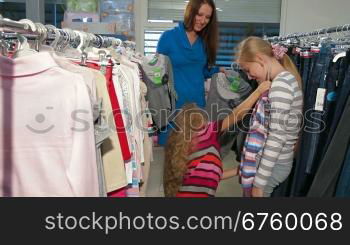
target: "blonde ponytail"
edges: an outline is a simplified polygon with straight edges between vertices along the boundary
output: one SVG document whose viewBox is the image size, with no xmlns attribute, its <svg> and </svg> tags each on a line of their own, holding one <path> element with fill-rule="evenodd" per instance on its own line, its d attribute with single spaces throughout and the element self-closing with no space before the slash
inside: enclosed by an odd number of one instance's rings
<svg viewBox="0 0 350 245">
<path fill-rule="evenodd" d="M 296 79 L 298 82 L 299 88 L 302 89 L 302 79 L 297 69 L 297 68 L 291 59 L 287 54 L 284 54 L 280 62 L 284 68 L 292 74 L 293 74 Z"/>
</svg>

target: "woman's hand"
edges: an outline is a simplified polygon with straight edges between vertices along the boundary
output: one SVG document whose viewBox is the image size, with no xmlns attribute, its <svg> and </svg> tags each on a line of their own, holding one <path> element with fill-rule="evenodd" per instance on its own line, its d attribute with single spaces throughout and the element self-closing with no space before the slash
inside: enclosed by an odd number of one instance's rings
<svg viewBox="0 0 350 245">
<path fill-rule="evenodd" d="M 263 197 L 263 191 L 262 189 L 257 187 L 253 187 L 252 192 L 252 196 L 255 197 Z"/>
<path fill-rule="evenodd" d="M 257 90 L 261 96 L 264 92 L 265 92 L 269 90 L 271 86 L 272 82 L 271 84 L 271 81 L 266 81 L 262 82 L 258 87 Z"/>
</svg>

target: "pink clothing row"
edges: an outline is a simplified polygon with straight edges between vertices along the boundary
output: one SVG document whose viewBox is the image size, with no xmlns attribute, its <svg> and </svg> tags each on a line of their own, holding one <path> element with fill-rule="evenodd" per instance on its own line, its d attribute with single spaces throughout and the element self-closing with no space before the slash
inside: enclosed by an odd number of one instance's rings
<svg viewBox="0 0 350 245">
<path fill-rule="evenodd" d="M 109 197 L 145 196 L 150 162 L 152 161 L 152 142 L 147 133 L 137 126 L 147 127 L 152 123 L 144 112 L 140 118 L 141 111 L 147 111 L 147 103 L 144 98 L 148 90 L 140 79 L 137 65 L 123 58 L 120 65 L 109 64 L 102 67 L 99 62 L 89 61 L 86 67 L 76 65 L 67 59 L 60 57 L 49 50 L 45 52 L 31 54 L 13 59 L 0 56 L 0 98 L 1 102 L 0 112 L 3 117 L 0 123 L 0 181 L 0 196 L 104 196 L 108 193 Z M 100 127 L 107 124 L 108 131 L 101 131 Z M 141 180 L 143 184 L 140 189 Z"/>
<path fill-rule="evenodd" d="M 0 178 L 0 196 L 99 196 L 93 118 L 90 96 L 82 76 L 61 68 L 49 53 L 44 52 L 13 59 L 0 56 L 0 82 L 1 86 L 0 95 L 1 106 L 0 111 L 2 118 L 0 122 L 0 167 L 1 171 Z"/>
</svg>

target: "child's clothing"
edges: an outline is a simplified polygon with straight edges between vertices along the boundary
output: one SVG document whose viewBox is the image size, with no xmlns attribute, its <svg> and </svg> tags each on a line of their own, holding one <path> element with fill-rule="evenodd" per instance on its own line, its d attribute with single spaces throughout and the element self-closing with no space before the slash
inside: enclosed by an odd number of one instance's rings
<svg viewBox="0 0 350 245">
<path fill-rule="evenodd" d="M 244 147 L 242 153 L 239 173 L 240 177 L 239 181 L 242 186 L 243 190 L 243 197 L 251 197 L 253 184 L 256 173 L 267 136 L 269 120 L 269 105 L 268 92 L 264 92 L 257 102 L 252 112 L 250 124 L 251 125 L 245 141 Z"/>
<path fill-rule="evenodd" d="M 294 147 L 297 141 L 302 120 L 302 109 L 303 101 L 302 92 L 295 77 L 290 72 L 284 71 L 277 75 L 273 81 L 269 93 L 270 108 L 268 136 L 264 145 L 261 157 L 253 185 L 264 190 L 264 196 L 270 196 L 274 188 L 285 180 L 289 175 L 293 165 Z"/>
<path fill-rule="evenodd" d="M 223 172 L 220 151 L 220 145 L 218 141 L 221 129 L 222 121 L 218 122 L 209 122 L 203 130 L 202 130 L 194 137 L 193 142 L 195 142 L 195 147 L 192 154 L 189 155 L 189 160 L 187 164 L 188 168 L 184 176 L 182 185 L 180 187 L 176 197 L 214 197 Z"/>
</svg>

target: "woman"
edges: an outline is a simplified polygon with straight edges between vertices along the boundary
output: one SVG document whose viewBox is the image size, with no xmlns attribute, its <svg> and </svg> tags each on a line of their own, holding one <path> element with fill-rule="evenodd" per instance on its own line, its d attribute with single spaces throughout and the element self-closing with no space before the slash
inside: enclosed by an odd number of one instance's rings
<svg viewBox="0 0 350 245">
<path fill-rule="evenodd" d="M 186 103 L 194 103 L 201 108 L 205 108 L 205 96 L 204 83 L 205 79 L 209 78 L 215 73 L 220 71 L 224 72 L 223 68 L 214 67 L 216 56 L 218 36 L 216 9 L 213 0 L 190 0 L 185 10 L 184 22 L 180 22 L 178 26 L 173 29 L 164 32 L 159 41 L 157 49 L 157 53 L 165 55 L 169 57 L 172 63 L 174 78 L 174 85 L 178 98 L 176 104 L 177 109 L 181 108 Z M 159 144 L 164 145 L 168 134 L 160 134 Z"/>
</svg>

